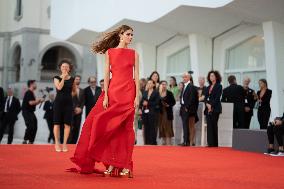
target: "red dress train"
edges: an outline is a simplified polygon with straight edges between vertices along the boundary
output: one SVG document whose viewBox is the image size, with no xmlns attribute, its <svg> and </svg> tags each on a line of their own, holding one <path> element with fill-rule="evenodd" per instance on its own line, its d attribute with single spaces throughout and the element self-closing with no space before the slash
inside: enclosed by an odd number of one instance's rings
<svg viewBox="0 0 284 189">
<path fill-rule="evenodd" d="M 135 58 L 135 51 L 131 49 L 121 48 L 112 48 L 108 50 L 110 65 L 110 71 L 112 75 L 108 88 L 109 106 L 105 111 L 103 108 L 104 91 L 100 96 L 95 106 L 94 106 L 84 122 L 81 134 L 74 155 L 70 160 L 80 167 L 80 172 L 87 173 L 93 172 L 96 162 L 101 162 L 106 165 L 111 165 L 120 168 L 125 168 L 133 170 L 132 154 L 135 140 L 134 129 L 133 131 L 134 114 L 135 110 L 134 106 L 135 92 L 135 83 L 133 78 Z"/>
</svg>

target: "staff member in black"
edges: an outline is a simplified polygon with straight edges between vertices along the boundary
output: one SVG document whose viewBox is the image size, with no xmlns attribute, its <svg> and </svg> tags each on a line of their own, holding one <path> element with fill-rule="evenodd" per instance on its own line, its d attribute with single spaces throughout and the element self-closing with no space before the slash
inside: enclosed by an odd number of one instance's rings
<svg viewBox="0 0 284 189">
<path fill-rule="evenodd" d="M 14 128 L 15 123 L 18 118 L 18 115 L 21 110 L 21 107 L 19 99 L 13 96 L 13 90 L 10 88 L 8 88 L 7 93 L 8 96 L 4 99 L 4 109 L 2 126 L 0 128 L 0 144 L 1 142 L 6 128 L 8 128 L 8 144 L 12 144 L 13 140 Z"/>
<path fill-rule="evenodd" d="M 81 76 L 77 75 L 76 75 L 74 79 L 74 82 L 76 86 L 76 91 L 77 91 L 75 96 L 73 96 L 73 117 L 69 139 L 69 143 L 72 144 L 76 144 L 78 139 L 81 126 L 81 122 L 83 109 L 85 102 L 84 94 L 84 90 L 80 88 Z"/>
<path fill-rule="evenodd" d="M 158 115 L 160 111 L 160 98 L 158 90 L 155 89 L 156 85 L 154 81 L 151 79 L 149 79 L 146 86 L 147 90 L 143 92 L 142 98 L 140 102 L 139 109 L 140 114 L 142 114 L 142 120 L 144 127 L 145 145 L 157 145 L 157 140 Z"/>
<path fill-rule="evenodd" d="M 180 99 L 181 106 L 180 110 L 180 114 L 182 119 L 183 127 L 183 133 L 184 133 L 182 146 L 186 146 L 195 145 L 195 124 L 197 117 L 197 111 L 199 102 L 198 97 L 197 87 L 194 86 L 192 76 L 187 72 L 183 74 L 183 77 L 184 87 L 181 93 Z"/>
<path fill-rule="evenodd" d="M 48 143 L 52 142 L 51 141 L 51 139 L 54 143 L 55 141 L 54 142 L 53 126 L 53 110 L 54 98 L 54 94 L 49 94 L 49 99 L 44 103 L 43 110 L 45 111 L 44 118 L 46 121 L 48 126 L 49 132 Z"/>
<path fill-rule="evenodd" d="M 88 82 L 89 86 L 84 89 L 84 95 L 86 111 L 86 113 L 85 111 L 86 118 L 93 107 L 96 103 L 101 93 L 101 87 L 97 86 L 96 83 L 96 77 L 92 77 L 94 76 L 88 78 Z"/>
<path fill-rule="evenodd" d="M 228 77 L 228 81 L 230 85 L 223 90 L 222 101 L 223 102 L 233 103 L 234 106 L 233 111 L 233 128 L 244 128 L 244 105 L 245 101 L 244 94 L 244 90 L 242 86 L 238 85 L 237 86 L 236 78 L 233 74 Z"/>
<path fill-rule="evenodd" d="M 267 129 L 268 124 L 270 116 L 271 111 L 270 102 L 272 94 L 272 90 L 268 89 L 267 82 L 265 79 L 260 79 L 259 81 L 259 85 L 260 89 L 257 93 L 258 99 L 258 113 L 257 113 L 259 125 L 260 125 L 260 129 Z"/>
<path fill-rule="evenodd" d="M 0 87 L 0 126 L 1 128 L 2 120 L 3 112 L 4 104 L 3 106 L 4 102 L 4 91 L 2 87 Z"/>
<path fill-rule="evenodd" d="M 245 105 L 244 110 L 244 127 L 245 129 L 249 129 L 252 116 L 253 116 L 253 110 L 255 105 L 256 99 L 257 101 L 257 96 L 254 90 L 250 88 L 249 89 L 250 79 L 249 77 L 245 77 L 243 80 L 244 96 L 245 100 L 244 98 Z"/>
<path fill-rule="evenodd" d="M 210 71 L 208 74 L 207 78 L 209 85 L 207 88 L 205 95 L 205 109 L 204 114 L 206 115 L 207 125 L 207 137 L 208 147 L 218 147 L 218 124 L 219 116 L 222 111 L 221 101 L 222 89 L 221 81 L 221 77 L 218 71 Z"/>
<path fill-rule="evenodd" d="M 37 87 L 36 82 L 35 80 L 28 80 L 27 84 L 28 88 L 28 89 L 25 93 L 22 104 L 22 114 L 25 122 L 26 128 L 23 144 L 28 144 L 26 143 L 33 144 L 36 136 L 37 128 L 37 119 L 35 113 L 34 113 L 36 109 L 36 105 L 40 104 L 40 103 L 44 102 L 44 99 L 40 98 L 36 99 L 34 92 L 35 91 Z"/>
</svg>

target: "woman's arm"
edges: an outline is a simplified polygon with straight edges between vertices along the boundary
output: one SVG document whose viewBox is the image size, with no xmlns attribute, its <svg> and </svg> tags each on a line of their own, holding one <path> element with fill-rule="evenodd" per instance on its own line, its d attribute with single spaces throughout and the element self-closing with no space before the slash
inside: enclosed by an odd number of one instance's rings
<svg viewBox="0 0 284 189">
<path fill-rule="evenodd" d="M 110 77 L 110 70 L 109 65 L 110 67 L 109 60 L 109 56 L 108 51 L 106 51 L 105 56 L 105 62 L 104 77 L 104 89 L 105 95 L 104 93 L 103 107 L 106 109 L 108 106 L 108 89 Z"/>
<path fill-rule="evenodd" d="M 138 107 L 139 103 L 139 94 L 140 88 L 139 83 L 140 85 L 139 78 L 139 56 L 137 52 L 135 50 L 135 59 L 134 72 L 134 76 L 136 88 L 136 95 L 134 104 L 135 108 Z"/>
<path fill-rule="evenodd" d="M 106 51 L 105 58 L 105 62 L 104 77 L 104 85 L 105 97 L 108 97 L 108 91 L 110 76 L 110 69 L 109 65 L 110 67 L 109 60 L 109 56 L 108 51 Z"/>
<path fill-rule="evenodd" d="M 63 88 L 64 84 L 64 79 L 60 79 L 62 80 L 60 82 L 59 79 L 55 77 L 54 80 L 54 84 L 57 90 L 61 90 Z"/>
<path fill-rule="evenodd" d="M 73 79 L 72 90 L 72 96 L 76 96 L 77 94 L 77 88 L 75 83 Z"/>
</svg>

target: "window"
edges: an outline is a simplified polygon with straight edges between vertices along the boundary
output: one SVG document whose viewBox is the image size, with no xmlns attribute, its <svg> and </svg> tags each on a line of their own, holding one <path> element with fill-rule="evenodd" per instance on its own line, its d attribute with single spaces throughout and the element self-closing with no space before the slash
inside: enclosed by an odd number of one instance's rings
<svg viewBox="0 0 284 189">
<path fill-rule="evenodd" d="M 22 0 L 17 0 L 16 7 L 15 16 L 15 20 L 19 21 L 22 17 L 23 14 L 22 9 Z"/>
<path fill-rule="evenodd" d="M 256 91 L 259 89 L 258 80 L 262 78 L 266 78 L 265 62 L 264 39 L 260 36 L 255 36 L 231 48 L 227 52 L 227 59 L 225 67 L 225 72 L 223 80 L 224 87 L 228 86 L 227 77 L 230 75 L 235 75 L 237 80 L 238 84 L 242 85 L 242 81 L 244 77 L 248 76 L 251 80 L 250 87 Z M 253 116 L 251 123 L 250 128 L 259 128 L 256 116 Z M 253 115 L 257 115 L 256 110 L 255 110 Z"/>
<path fill-rule="evenodd" d="M 166 79 L 169 80 L 170 76 L 175 76 L 177 80 L 177 82 L 181 81 L 181 77 L 183 73 L 189 70 L 190 70 L 190 52 L 189 47 L 185 47 L 187 48 L 182 49 L 179 51 L 169 56 L 168 56 L 167 60 L 166 73 Z"/>
</svg>

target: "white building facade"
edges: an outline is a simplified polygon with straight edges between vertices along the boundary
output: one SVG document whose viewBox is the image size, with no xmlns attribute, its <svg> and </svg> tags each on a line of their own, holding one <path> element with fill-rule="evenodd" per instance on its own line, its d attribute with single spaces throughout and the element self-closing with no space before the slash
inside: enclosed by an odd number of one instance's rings
<svg viewBox="0 0 284 189">
<path fill-rule="evenodd" d="M 272 109 L 271 118 L 281 115 L 284 111 L 284 52 L 284 0 L 252 0 L 248 1 L 238 0 L 122 0 L 83 0 L 0 0 L 0 81 L 3 86 L 13 83 L 24 82 L 28 79 L 36 79 L 46 84 L 54 72 L 54 60 L 53 53 L 60 57 L 66 56 L 72 58 L 76 65 L 76 72 L 82 75 L 84 80 L 91 75 L 97 75 L 99 80 L 103 78 L 104 57 L 100 55 L 94 55 L 89 51 L 90 45 L 101 33 L 109 31 L 123 24 L 131 25 L 134 29 L 134 40 L 132 47 L 140 54 L 140 77 L 148 77 L 152 71 L 157 70 L 162 79 L 167 79 L 171 76 L 176 76 L 179 82 L 183 72 L 190 70 L 194 71 L 194 81 L 196 85 L 198 76 L 206 76 L 211 69 L 219 70 L 223 78 L 223 87 L 227 86 L 227 75 L 235 74 L 240 85 L 244 76 L 248 76 L 252 79 L 251 87 L 258 91 L 258 79 L 263 78 L 267 79 L 269 88 L 273 91 L 271 103 Z M 259 128 L 255 118 L 252 123 L 251 128 Z M 21 12 L 18 7 L 22 7 Z"/>
</svg>

